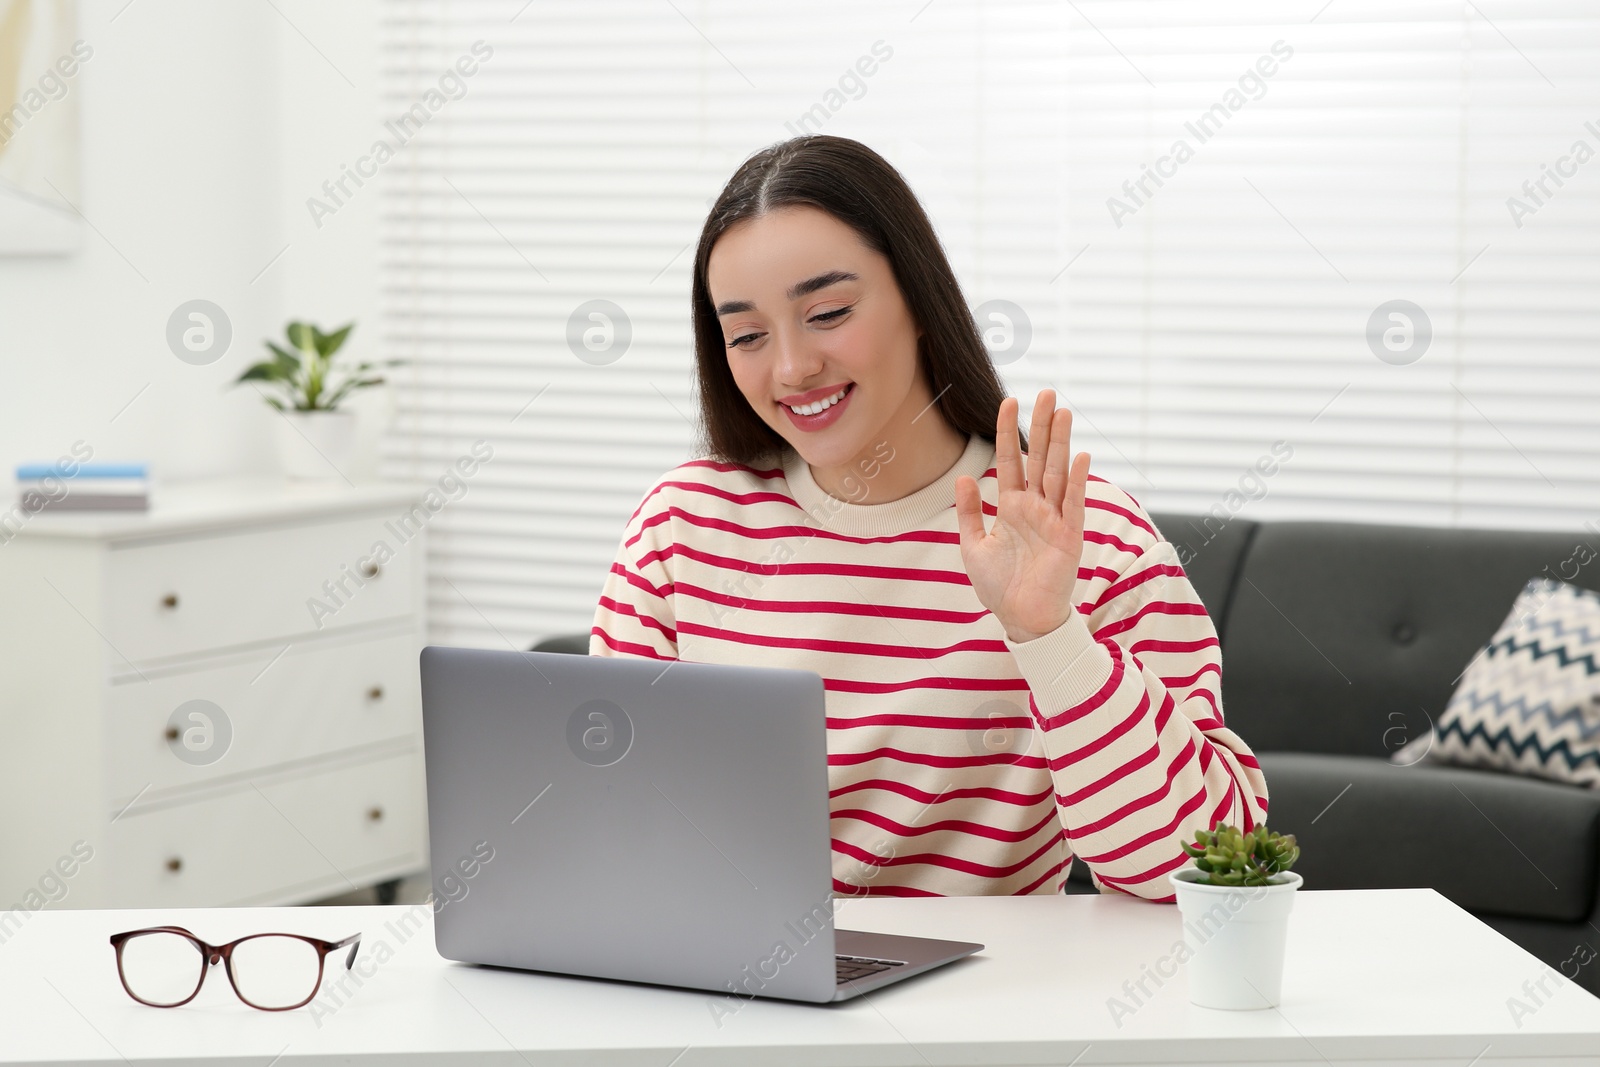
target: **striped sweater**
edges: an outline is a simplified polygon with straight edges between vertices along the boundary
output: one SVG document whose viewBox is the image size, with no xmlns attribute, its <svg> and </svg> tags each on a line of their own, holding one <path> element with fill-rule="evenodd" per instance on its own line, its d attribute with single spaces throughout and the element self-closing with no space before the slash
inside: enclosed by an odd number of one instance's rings
<svg viewBox="0 0 1600 1067">
<path fill-rule="evenodd" d="M 1071 598 L 1077 610 L 1058 630 L 1018 645 L 976 598 L 960 556 L 954 484 L 963 473 L 977 478 L 988 526 L 998 494 L 993 443 L 974 435 L 947 475 L 903 499 L 871 506 L 840 501 L 820 488 L 797 453 L 746 466 L 697 459 L 659 477 L 626 525 L 590 630 L 590 654 L 806 669 L 821 675 L 825 688 L 834 889 L 837 895 L 960 895 L 1058 893 L 1075 856 L 1085 861 L 1098 891 L 1172 902 L 1168 873 L 1189 862 L 1180 845 L 1220 819 L 1247 829 L 1266 818 L 1268 787 L 1247 745 L 1223 724 L 1218 635 L 1174 553 L 1136 500 L 1092 474 L 1087 489 L 1083 555 Z"/>
</svg>

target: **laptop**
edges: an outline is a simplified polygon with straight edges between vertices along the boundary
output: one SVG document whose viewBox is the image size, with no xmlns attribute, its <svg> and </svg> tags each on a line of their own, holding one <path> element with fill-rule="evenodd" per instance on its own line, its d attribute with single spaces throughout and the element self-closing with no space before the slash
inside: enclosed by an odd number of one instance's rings
<svg viewBox="0 0 1600 1067">
<path fill-rule="evenodd" d="M 419 657 L 436 946 L 442 957 L 461 962 L 711 991 L 729 1014 L 754 996 L 822 1003 L 847 1000 L 978 952 L 981 944 L 834 928 L 823 683 L 814 671 L 430 646 Z"/>
</svg>

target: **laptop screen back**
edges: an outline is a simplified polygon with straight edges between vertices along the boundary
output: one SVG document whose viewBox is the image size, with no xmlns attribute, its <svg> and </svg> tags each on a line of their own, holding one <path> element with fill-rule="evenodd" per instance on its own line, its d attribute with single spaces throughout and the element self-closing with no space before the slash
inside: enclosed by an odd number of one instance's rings
<svg viewBox="0 0 1600 1067">
<path fill-rule="evenodd" d="M 459 961 L 824 1002 L 835 992 L 824 704 L 822 678 L 810 671 L 430 646 L 420 656 L 436 940 L 440 955 Z"/>
</svg>

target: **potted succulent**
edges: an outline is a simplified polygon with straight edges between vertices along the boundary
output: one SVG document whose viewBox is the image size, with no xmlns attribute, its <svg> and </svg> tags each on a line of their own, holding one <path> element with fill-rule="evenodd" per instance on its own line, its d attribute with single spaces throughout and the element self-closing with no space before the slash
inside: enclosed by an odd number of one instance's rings
<svg viewBox="0 0 1600 1067">
<path fill-rule="evenodd" d="M 1300 855 L 1294 836 L 1273 833 L 1263 824 L 1248 832 L 1220 823 L 1210 831 L 1198 831 L 1195 844 L 1182 846 L 1195 863 L 1172 873 L 1170 878 L 1183 922 L 1189 957 L 1186 964 L 1190 1001 L 1199 1006 L 1227 1009 L 1274 1008 L 1279 1002 L 1289 914 L 1302 877 L 1289 869 Z"/>
<path fill-rule="evenodd" d="M 353 391 L 383 383 L 385 378 L 369 373 L 379 365 L 397 365 L 403 361 L 360 362 L 351 367 L 334 368 L 334 358 L 355 326 L 353 322 L 327 334 L 311 323 L 289 322 L 286 328 L 287 348 L 268 340 L 264 341 L 272 356 L 250 366 L 232 383 L 261 382 L 280 388 L 282 397 L 263 394 L 263 399 L 283 416 L 276 422 L 279 458 L 288 477 L 311 479 L 339 477 L 351 454 L 354 441 L 354 414 L 337 406 Z"/>
</svg>

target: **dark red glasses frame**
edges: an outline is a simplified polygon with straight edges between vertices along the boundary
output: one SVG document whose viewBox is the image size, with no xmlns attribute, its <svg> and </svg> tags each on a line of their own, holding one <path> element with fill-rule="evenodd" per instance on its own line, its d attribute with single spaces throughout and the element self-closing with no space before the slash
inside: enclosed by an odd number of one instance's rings
<svg viewBox="0 0 1600 1067">
<path fill-rule="evenodd" d="M 360 934 L 335 942 L 327 941 L 303 935 L 282 933 L 261 933 L 249 935 L 224 944 L 214 945 L 205 942 L 181 926 L 162 926 L 128 931 L 112 935 L 109 942 L 115 949 L 120 980 L 127 994 L 139 1003 L 156 1007 L 176 1007 L 190 1002 L 200 991 L 210 967 L 220 961 L 224 963 L 230 984 L 241 1001 L 254 1008 L 266 1011 L 293 1010 L 310 1002 L 320 989 L 327 955 L 347 946 L 352 946 L 346 961 L 347 970 L 351 969 L 359 949 Z M 307 998 L 295 1004 L 273 1007 L 253 1003 L 239 990 L 232 968 L 233 949 L 244 942 L 265 936 L 290 937 L 310 944 L 318 953 L 318 971 L 316 983 Z M 123 947 L 132 937 L 167 932 L 184 937 L 196 947 L 200 966 L 194 990 L 182 1000 L 166 1004 L 147 1001 L 133 992 L 123 971 Z"/>
</svg>

